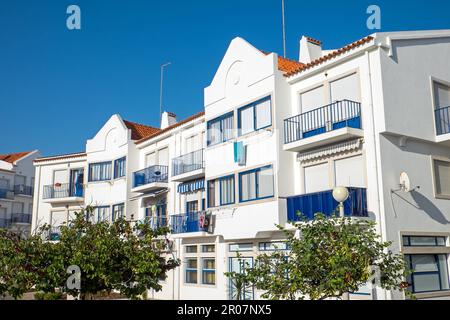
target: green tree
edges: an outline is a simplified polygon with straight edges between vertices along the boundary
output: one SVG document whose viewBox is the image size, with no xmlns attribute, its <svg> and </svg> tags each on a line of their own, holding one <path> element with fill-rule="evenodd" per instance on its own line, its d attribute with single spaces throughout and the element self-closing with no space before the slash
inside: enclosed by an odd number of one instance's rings
<svg viewBox="0 0 450 320">
<path fill-rule="evenodd" d="M 391 242 L 382 242 L 375 229 L 375 223 L 370 221 L 355 221 L 349 218 L 327 217 L 319 213 L 314 220 L 301 222 L 296 224 L 296 232 L 289 231 L 280 226 L 277 227 L 285 233 L 289 250 L 278 250 L 270 254 L 262 254 L 258 256 L 254 267 L 247 269 L 246 280 L 251 283 L 258 289 L 263 291 L 263 298 L 274 299 L 304 299 L 308 297 L 314 300 L 320 300 L 328 298 L 340 298 L 348 292 L 356 292 L 363 285 L 376 276 L 375 272 L 379 269 L 378 285 L 383 289 L 404 291 L 407 286 L 403 281 L 407 273 L 403 257 L 388 250 Z"/>
<path fill-rule="evenodd" d="M 165 278 L 167 271 L 176 268 L 180 262 L 171 255 L 166 238 L 168 228 L 152 229 L 150 225 L 146 223 L 133 224 L 121 218 L 112 223 L 106 222 L 94 223 L 92 217 L 93 207 L 88 207 L 75 214 L 75 218 L 60 228 L 60 236 L 58 241 L 47 241 L 51 227 L 47 225 L 42 227 L 32 236 L 28 239 L 20 239 L 7 232 L 0 233 L 0 270 L 6 270 L 0 276 L 0 294 L 9 294 L 17 298 L 31 289 L 46 293 L 53 293 L 57 289 L 62 292 L 85 299 L 90 299 L 99 294 L 108 294 L 115 290 L 124 296 L 134 299 L 139 299 L 148 289 L 161 290 L 160 280 Z M 81 271 L 81 284 L 80 289 L 74 288 L 70 289 L 65 285 L 68 278 L 67 270 L 68 266 L 78 266 Z"/>
</svg>

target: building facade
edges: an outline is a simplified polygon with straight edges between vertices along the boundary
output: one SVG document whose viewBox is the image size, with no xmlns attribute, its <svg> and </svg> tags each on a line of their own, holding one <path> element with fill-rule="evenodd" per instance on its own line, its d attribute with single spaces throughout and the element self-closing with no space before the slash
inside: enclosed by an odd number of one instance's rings
<svg viewBox="0 0 450 320">
<path fill-rule="evenodd" d="M 223 272 L 242 270 L 236 256 L 238 252 L 251 265 L 258 253 L 286 249 L 282 233 L 277 230 L 277 224 L 292 228 L 298 211 L 311 218 L 317 211 L 330 215 L 338 206 L 332 195 L 332 188 L 343 185 L 350 191 L 343 210 L 347 216 L 375 220 L 382 241 L 392 241 L 391 250 L 403 253 L 414 272 L 409 278 L 410 289 L 421 299 L 445 299 L 449 297 L 450 201 L 450 30 L 376 33 L 336 50 L 323 50 L 321 41 L 302 36 L 298 60 L 291 60 L 259 50 L 241 38 L 232 40 L 210 84 L 204 91 L 204 111 L 177 123 L 174 114 L 164 112 L 160 128 L 147 129 L 137 140 L 118 116 L 114 116 L 87 145 L 85 153 L 36 160 L 36 184 L 34 224 L 53 221 L 53 212 L 63 212 L 60 222 L 70 218 L 70 210 L 77 206 L 95 203 L 98 208 L 108 207 L 112 217 L 119 211 L 131 220 L 144 220 L 155 226 L 170 225 L 173 253 L 183 262 L 162 282 L 163 291 L 149 293 L 155 299 L 235 299 L 236 293 Z M 51 188 L 68 183 L 83 182 L 84 197 L 73 196 L 72 206 L 65 202 L 44 200 L 45 184 Z M 350 299 L 405 299 L 401 292 L 362 288 Z M 126 160 L 123 176 L 115 179 L 116 162 L 125 156 Z M 243 293 L 242 299 L 258 299 L 259 293 L 250 288 Z M 87 173 L 81 178 L 69 168 L 83 168 Z M 60 167 L 65 169 L 64 178 L 55 179 Z M 122 211 L 113 208 L 120 203 L 125 203 Z M 105 209 L 98 209 L 98 216 L 102 217 Z"/>
<path fill-rule="evenodd" d="M 41 155 L 36 149 L 35 151 L 0 155 L 0 228 L 5 228 L 26 236 L 30 233 L 32 212 L 33 208 L 34 171 L 33 160 Z"/>
</svg>

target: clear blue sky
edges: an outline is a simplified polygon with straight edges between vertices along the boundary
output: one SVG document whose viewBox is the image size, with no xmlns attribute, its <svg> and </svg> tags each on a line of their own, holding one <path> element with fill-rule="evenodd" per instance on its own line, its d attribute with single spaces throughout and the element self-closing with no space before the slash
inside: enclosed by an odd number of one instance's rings
<svg viewBox="0 0 450 320">
<path fill-rule="evenodd" d="M 39 149 L 46 155 L 83 151 L 86 139 L 91 138 L 112 114 L 118 113 L 128 120 L 158 126 L 160 65 L 169 60 L 173 64 L 167 68 L 165 87 L 165 107 L 181 119 L 201 110 L 203 106 L 203 90 L 210 82 L 230 41 L 239 35 L 262 50 L 282 53 L 281 28 L 281 0 L 107 0 L 1 0 L 0 5 L 0 112 L 1 128 L 0 153 Z M 366 28 L 366 8 L 371 4 L 380 5 L 382 12 L 382 31 L 433 29 L 450 29 L 450 0 L 378 1 L 352 0 L 342 1 L 318 1 L 286 0 L 287 43 L 288 57 L 298 58 L 298 41 L 302 34 L 322 40 L 326 49 L 339 47 L 374 32 Z M 66 10 L 69 4 L 78 4 L 82 12 L 82 31 L 69 31 L 66 27 Z"/>
</svg>

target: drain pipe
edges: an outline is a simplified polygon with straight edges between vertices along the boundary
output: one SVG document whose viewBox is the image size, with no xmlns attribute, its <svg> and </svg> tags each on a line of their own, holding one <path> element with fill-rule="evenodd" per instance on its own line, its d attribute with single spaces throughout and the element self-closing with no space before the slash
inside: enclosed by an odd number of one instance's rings
<svg viewBox="0 0 450 320">
<path fill-rule="evenodd" d="M 380 228 L 379 228 L 382 241 L 384 241 L 383 232 L 384 225 L 384 221 L 381 208 L 380 189 L 379 185 L 380 179 L 378 165 L 378 156 L 376 136 L 375 125 L 375 116 L 373 98 L 373 92 L 372 77 L 370 61 L 370 55 L 369 51 L 366 51 L 365 54 L 367 58 L 368 78 L 369 87 L 370 105 L 371 112 L 372 132 L 372 140 L 374 149 L 375 157 L 375 167 L 376 183 L 377 205 L 379 214 Z M 382 289 L 384 301 L 387 299 L 387 294 L 386 290 Z"/>
</svg>

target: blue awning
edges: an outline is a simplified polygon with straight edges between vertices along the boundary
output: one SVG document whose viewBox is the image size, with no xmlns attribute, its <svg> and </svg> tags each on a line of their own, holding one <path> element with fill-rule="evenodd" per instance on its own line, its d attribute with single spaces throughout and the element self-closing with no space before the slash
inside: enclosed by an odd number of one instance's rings
<svg viewBox="0 0 450 320">
<path fill-rule="evenodd" d="M 177 189 L 178 193 L 182 193 L 181 194 L 193 192 L 200 190 L 204 190 L 204 179 L 196 179 L 198 180 L 194 180 L 186 182 L 179 184 Z"/>
</svg>

